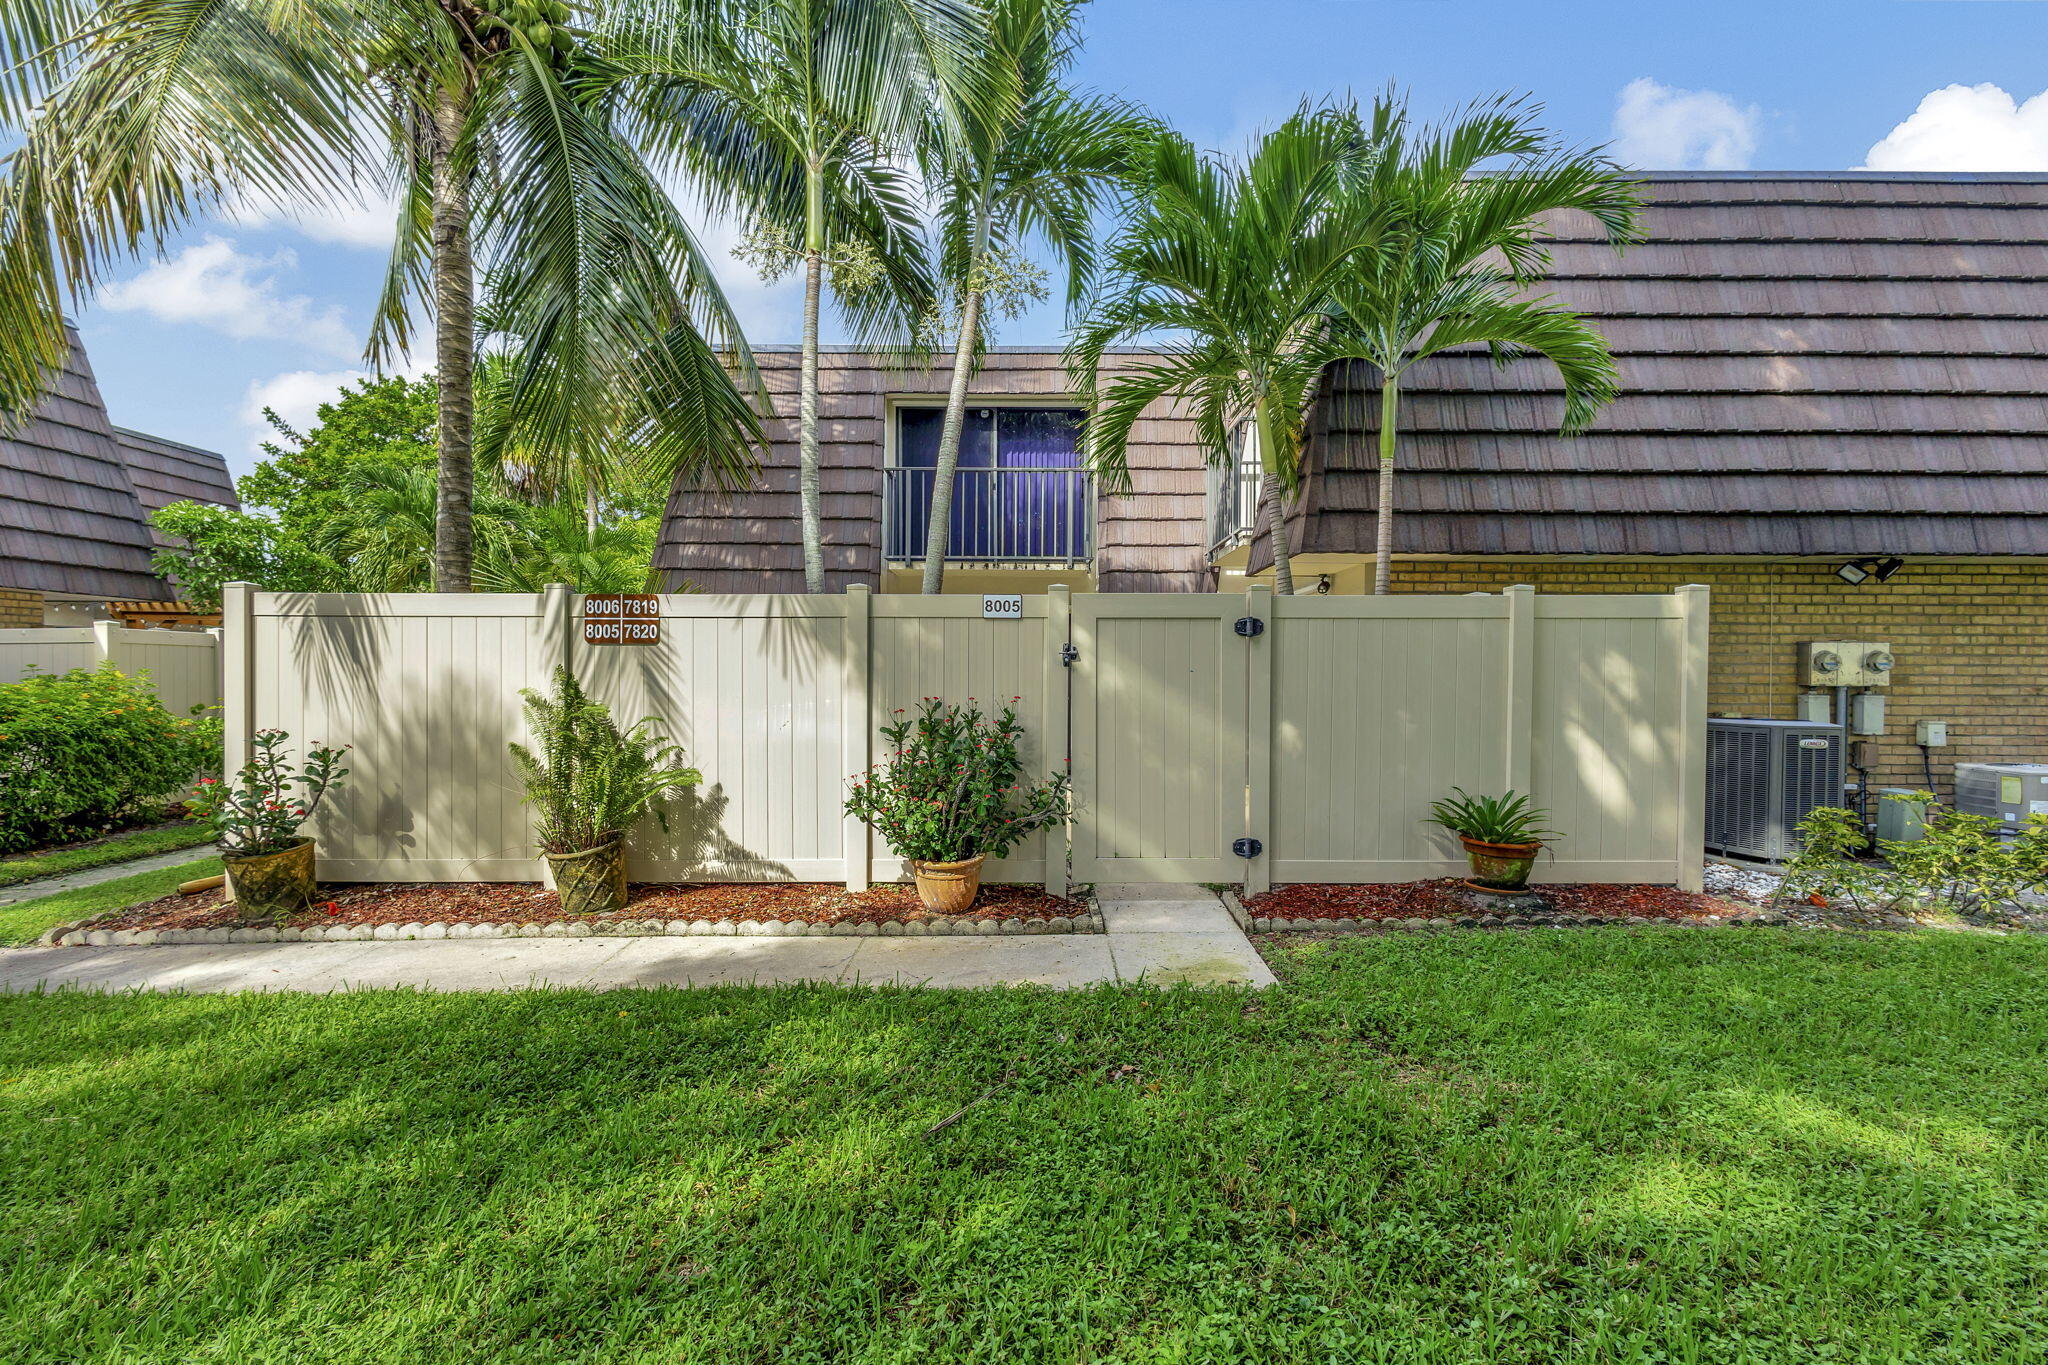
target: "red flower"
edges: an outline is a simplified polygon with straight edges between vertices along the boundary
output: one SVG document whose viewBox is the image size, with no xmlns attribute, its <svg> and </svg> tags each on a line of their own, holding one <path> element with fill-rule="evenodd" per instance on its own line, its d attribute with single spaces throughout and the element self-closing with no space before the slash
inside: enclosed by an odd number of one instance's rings
<svg viewBox="0 0 2048 1365">
<path fill-rule="evenodd" d="M 337 902 L 332 901 L 325 903 L 324 909 L 329 916 L 338 915 L 339 911 Z"/>
</svg>

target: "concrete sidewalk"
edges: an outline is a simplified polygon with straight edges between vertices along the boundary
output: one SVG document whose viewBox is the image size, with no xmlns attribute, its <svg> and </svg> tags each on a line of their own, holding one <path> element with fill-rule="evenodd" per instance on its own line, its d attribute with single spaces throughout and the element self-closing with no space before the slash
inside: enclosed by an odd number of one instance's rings
<svg viewBox="0 0 2048 1365">
<path fill-rule="evenodd" d="M 284 990 L 314 992 L 411 986 L 435 990 L 499 990 L 535 986 L 594 988 L 809 982 L 977 987 L 1011 984 L 1075 987 L 1111 982 L 1273 985 L 1276 980 L 1215 896 L 1195 886 L 1142 885 L 1101 887 L 1098 894 L 1107 932 L 1010 938 L 726 938 L 619 937 L 18 949 L 0 952 L 0 992 L 72 986 L 90 989 L 213 992 Z"/>
<path fill-rule="evenodd" d="M 20 903 L 70 890 L 218 857 L 210 845 L 200 845 L 95 868 L 19 883 L 0 889 L 0 905 Z"/>
</svg>

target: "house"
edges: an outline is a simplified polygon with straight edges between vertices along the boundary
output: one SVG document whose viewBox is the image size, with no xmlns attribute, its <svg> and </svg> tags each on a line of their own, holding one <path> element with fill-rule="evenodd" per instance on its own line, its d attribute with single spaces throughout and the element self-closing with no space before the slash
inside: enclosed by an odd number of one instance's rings
<svg viewBox="0 0 2048 1365">
<path fill-rule="evenodd" d="M 1714 588 L 1710 709 L 1715 713 L 1793 718 L 1800 698 L 1794 646 L 1805 640 L 1883 640 L 1897 655 L 1885 728 L 1864 750 L 1873 784 L 1947 789 L 1952 761 L 2048 761 L 2048 257 L 2048 175 L 1677 173 L 1646 176 L 1646 243 L 1618 256 L 1583 222 L 1554 224 L 1552 292 L 1601 328 L 1620 359 L 1623 394 L 1582 437 L 1555 435 L 1562 404 L 1554 373 L 1533 361 L 1498 370 L 1480 353 L 1446 355 L 1413 369 L 1406 382 L 1395 530 L 1397 591 L 1472 592 L 1531 582 L 1544 592 L 1660 592 L 1694 581 Z M 1050 352 L 1000 352 L 975 379 L 976 413 L 994 413 L 995 445 L 961 487 L 985 487 L 954 520 L 963 573 L 948 573 L 949 591 L 1026 591 L 1051 580 L 1102 591 L 1224 590 L 1270 575 L 1270 552 L 1255 525 L 1256 470 L 1221 452 L 1214 469 L 1187 422 L 1165 407 L 1141 423 L 1131 496 L 1094 498 L 1095 528 L 1042 542 L 1003 528 L 1039 524 L 1036 451 L 1005 455 L 1003 412 L 1065 401 L 1070 388 Z M 927 489 L 921 412 L 943 402 L 947 371 L 905 376 L 853 351 L 827 356 L 825 478 L 832 584 L 915 592 Z M 1335 371 L 1311 420 L 1302 488 L 1286 522 L 1298 591 L 1361 592 L 1370 588 L 1377 398 L 1375 376 L 1355 365 Z M 779 439 L 761 487 L 728 500 L 678 489 L 657 561 L 671 582 L 728 592 L 800 590 L 793 442 Z M 1916 721 L 1946 720 L 1950 745 L 1921 750 Z M 769 356 L 777 393 L 793 390 L 795 356 Z"/>
<path fill-rule="evenodd" d="M 18 429 L 0 437 L 0 627 L 80 624 L 107 614 L 108 602 L 151 603 L 175 601 L 175 589 L 152 571 L 152 550 L 163 542 L 147 521 L 148 513 L 183 498 L 230 507 L 239 506 L 223 457 L 211 452 L 112 425 L 82 345 L 73 331 L 69 361 L 54 378 L 45 400 Z"/>
</svg>

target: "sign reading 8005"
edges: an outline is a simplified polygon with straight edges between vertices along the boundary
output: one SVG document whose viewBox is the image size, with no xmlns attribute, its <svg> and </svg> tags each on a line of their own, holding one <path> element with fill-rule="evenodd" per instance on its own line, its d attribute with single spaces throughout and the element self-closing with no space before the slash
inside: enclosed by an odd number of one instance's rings
<svg viewBox="0 0 2048 1365">
<path fill-rule="evenodd" d="M 591 594 L 584 597 L 583 641 L 593 644 L 652 644 L 660 641 L 659 597 L 652 595 Z"/>
</svg>

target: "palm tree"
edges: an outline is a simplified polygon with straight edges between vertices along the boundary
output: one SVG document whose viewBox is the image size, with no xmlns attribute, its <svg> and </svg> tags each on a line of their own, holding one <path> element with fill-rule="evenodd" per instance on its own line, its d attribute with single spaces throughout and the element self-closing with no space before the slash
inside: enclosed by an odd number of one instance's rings
<svg viewBox="0 0 2048 1365">
<path fill-rule="evenodd" d="M 1600 154 L 1563 148 L 1537 125 L 1540 106 L 1500 97 L 1469 108 L 1450 121 L 1410 139 L 1405 111 L 1383 100 L 1378 119 L 1385 131 L 1383 154 L 1367 192 L 1385 209 L 1386 249 L 1360 261 L 1369 267 L 1345 281 L 1339 309 L 1359 357 L 1374 365 L 1380 380 L 1374 592 L 1390 592 L 1399 393 L 1402 377 L 1415 363 L 1453 348 L 1485 346 L 1497 364 L 1540 355 L 1556 366 L 1566 389 L 1561 435 L 1582 431 L 1616 392 L 1617 371 L 1604 337 L 1576 315 L 1529 290 L 1549 266 L 1539 235 L 1546 216 L 1571 209 L 1590 215 L 1617 249 L 1636 239 L 1640 188 L 1618 165 Z"/>
<path fill-rule="evenodd" d="M 396 188 L 401 205 L 392 261 L 372 332 L 370 356 L 384 360 L 406 347 L 414 306 L 431 306 L 440 404 L 434 586 L 453 592 L 471 587 L 477 281 L 519 346 L 510 421 L 533 441 L 571 450 L 597 422 L 643 421 L 649 459 L 727 467 L 758 444 L 758 420 L 727 364 L 758 384 L 738 328 L 689 231 L 622 131 L 602 85 L 577 73 L 609 63 L 556 0 L 38 0 L 5 7 L 0 37 L 25 58 L 0 84 L 0 112 L 22 140 L 0 181 L 0 313 L 11 321 L 0 341 L 0 408 L 17 417 L 37 402 L 48 367 L 62 355 L 61 296 L 86 297 L 117 261 L 162 250 L 187 224 L 252 200 L 305 210 L 355 198 L 371 183 Z M 678 22 L 692 20 L 709 0 L 671 0 Z"/>
<path fill-rule="evenodd" d="M 799 490 L 806 592 L 825 591 L 819 440 L 819 327 L 826 276 L 853 331 L 865 339 L 906 338 L 932 296 L 907 161 L 933 125 L 954 137 L 970 118 L 984 117 L 993 97 L 979 55 L 985 36 L 974 0 L 729 0 L 723 20 L 678 31 L 665 24 L 661 0 L 647 0 L 638 11 L 622 6 L 622 47 L 637 54 L 619 64 L 634 86 L 636 118 L 646 137 L 687 171 L 712 210 L 741 214 L 755 225 L 741 251 L 771 279 L 801 265 L 805 284 L 799 405 Z"/>
<path fill-rule="evenodd" d="M 926 139 L 938 156 L 928 179 L 937 208 L 941 277 L 949 283 L 958 305 L 953 362 L 931 493 L 922 592 L 941 592 L 969 379 L 987 332 L 984 310 L 991 307 L 1011 318 L 1044 296 L 1044 272 L 1023 255 L 1026 241 L 1039 239 L 1066 267 L 1068 307 L 1076 306 L 1092 285 L 1095 263 L 1093 215 L 1124 175 L 1140 142 L 1157 127 L 1126 102 L 1074 93 L 1060 83 L 1079 50 L 1076 20 L 1081 0 L 997 0 L 989 15 L 988 59 L 993 78 L 1006 97 L 995 118 L 970 122 L 954 139 Z"/>
<path fill-rule="evenodd" d="M 1113 489 L 1128 488 L 1127 447 L 1132 426 L 1152 402 L 1171 397 L 1188 403 L 1212 460 L 1224 459 L 1230 428 L 1242 420 L 1255 432 L 1263 468 L 1263 504 L 1273 548 L 1277 591 L 1293 593 L 1281 495 L 1297 484 L 1302 425 L 1319 376 L 1328 364 L 1352 355 L 1350 334 L 1330 312 L 1338 288 L 1379 250 L 1378 208 L 1354 187 L 1374 169 L 1377 137 L 1352 106 L 1303 109 L 1258 140 L 1241 162 L 1200 155 L 1184 138 L 1157 138 L 1143 162 L 1141 200 L 1109 251 L 1106 284 L 1067 352 L 1076 383 L 1094 390 L 1106 349 L 1122 341 L 1161 336 L 1157 355 L 1137 362 L 1096 393 L 1086 437 L 1090 461 Z"/>
</svg>

